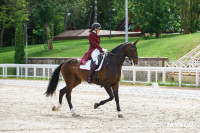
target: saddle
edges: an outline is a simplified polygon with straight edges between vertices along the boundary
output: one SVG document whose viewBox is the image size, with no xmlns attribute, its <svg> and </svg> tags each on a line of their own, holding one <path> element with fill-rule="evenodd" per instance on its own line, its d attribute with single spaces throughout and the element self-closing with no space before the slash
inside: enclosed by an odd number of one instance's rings
<svg viewBox="0 0 200 133">
<path fill-rule="evenodd" d="M 92 76 L 92 79 L 94 76 L 96 84 L 96 85 L 100 85 L 99 82 L 98 71 L 99 71 L 107 66 L 109 62 L 110 58 L 105 54 L 101 54 L 99 55 L 98 56 L 98 64 L 95 71 Z M 80 69 L 85 70 L 90 70 L 90 69 L 92 65 L 92 63 L 94 63 L 92 59 L 88 60 L 84 65 L 80 65 Z M 108 53 L 112 55 L 114 54 L 110 53 Z"/>
<path fill-rule="evenodd" d="M 99 54 L 98 57 L 98 64 L 95 71 L 100 71 L 101 70 L 105 59 L 105 55 L 101 54 Z M 90 70 L 92 65 L 94 64 L 92 63 L 94 63 L 92 59 L 89 59 L 85 64 L 81 65 L 80 64 L 80 69 L 85 70 Z"/>
</svg>

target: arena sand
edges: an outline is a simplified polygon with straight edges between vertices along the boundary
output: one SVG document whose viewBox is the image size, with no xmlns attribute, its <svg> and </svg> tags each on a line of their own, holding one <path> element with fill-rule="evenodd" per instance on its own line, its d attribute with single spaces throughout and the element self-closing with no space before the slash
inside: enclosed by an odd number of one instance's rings
<svg viewBox="0 0 200 133">
<path fill-rule="evenodd" d="M 200 100 L 189 100 L 170 98 L 165 98 L 142 96 L 138 96 L 131 94 L 119 94 L 121 108 L 124 116 L 123 120 L 117 117 L 116 106 L 114 100 L 96 109 L 93 108 L 94 103 L 109 98 L 105 92 L 74 91 L 72 94 L 72 102 L 76 111 L 81 117 L 72 117 L 67 103 L 65 97 L 63 97 L 63 106 L 59 111 L 55 112 L 52 111 L 52 106 L 57 105 L 58 99 L 58 89 L 54 96 L 46 98 L 44 94 L 47 88 L 4 85 L 0 85 L 0 132 L 11 133 L 77 133 L 146 133 L 156 132 L 159 133 L 181 133 L 185 132 L 192 133 L 200 133 Z"/>
</svg>

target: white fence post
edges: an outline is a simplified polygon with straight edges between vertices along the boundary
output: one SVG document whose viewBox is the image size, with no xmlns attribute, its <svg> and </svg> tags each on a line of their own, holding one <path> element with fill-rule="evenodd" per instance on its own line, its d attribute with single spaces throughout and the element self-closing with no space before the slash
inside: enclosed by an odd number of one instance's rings
<svg viewBox="0 0 200 133">
<path fill-rule="evenodd" d="M 36 67 L 34 65 L 34 80 L 36 77 Z"/>
<path fill-rule="evenodd" d="M 198 88 L 199 84 L 199 72 L 200 71 L 196 70 L 196 88 Z"/>
<path fill-rule="evenodd" d="M 166 81 L 166 74 L 165 70 L 161 71 L 163 72 L 162 77 L 162 81 L 165 85 Z"/>
<path fill-rule="evenodd" d="M 25 67 L 25 78 L 29 77 L 28 76 L 28 69 L 29 68 Z"/>
<path fill-rule="evenodd" d="M 48 67 L 48 81 L 49 79 L 49 65 Z"/>
<path fill-rule="evenodd" d="M 158 82 L 158 78 L 157 73 L 158 75 L 157 68 L 155 74 L 155 78 L 156 84 Z"/>
<path fill-rule="evenodd" d="M 147 76 L 147 82 L 150 83 L 151 83 L 150 78 L 151 80 L 151 76 L 150 69 L 148 69 Z"/>
<path fill-rule="evenodd" d="M 179 87 L 181 87 L 181 86 L 182 80 L 181 82 L 182 78 L 182 73 L 180 68 L 179 71 Z"/>
<path fill-rule="evenodd" d="M 8 75 L 7 70 L 7 65 L 5 68 L 5 78 L 7 78 L 7 73 Z"/>
<path fill-rule="evenodd" d="M 17 79 L 19 76 L 19 66 L 18 65 L 16 69 Z"/>
<path fill-rule="evenodd" d="M 43 65 L 43 79 L 45 79 L 45 69 Z"/>
<path fill-rule="evenodd" d="M 21 67 L 21 79 L 23 75 L 23 67 Z"/>
<path fill-rule="evenodd" d="M 136 82 L 136 71 L 134 67 L 133 72 L 133 84 L 137 83 Z"/>
<path fill-rule="evenodd" d="M 4 77 L 5 74 L 4 73 L 4 67 L 3 65 L 2 73 L 3 79 Z"/>
</svg>

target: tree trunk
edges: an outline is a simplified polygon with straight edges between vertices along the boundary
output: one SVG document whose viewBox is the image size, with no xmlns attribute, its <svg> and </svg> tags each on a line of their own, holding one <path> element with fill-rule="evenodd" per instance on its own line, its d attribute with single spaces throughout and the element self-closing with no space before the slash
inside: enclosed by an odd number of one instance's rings
<svg viewBox="0 0 200 133">
<path fill-rule="evenodd" d="M 0 47 L 3 47 L 3 39 L 5 26 L 5 19 L 2 20 L 2 25 L 1 29 L 0 33 L 1 31 L 0 36 Z"/>
<path fill-rule="evenodd" d="M 87 28 L 90 29 L 91 17 L 92 17 L 92 13 L 91 10 L 89 14 L 88 21 Z"/>
<path fill-rule="evenodd" d="M 94 22 L 97 22 L 97 0 L 95 0 L 94 3 Z"/>
<path fill-rule="evenodd" d="M 64 21 L 64 31 L 68 30 L 67 29 L 67 12 L 65 10 Z"/>
<path fill-rule="evenodd" d="M 65 0 L 65 4 L 64 2 L 65 6 L 65 10 L 64 17 L 64 31 L 68 30 L 67 29 L 67 10 L 66 3 L 67 5 L 66 1 L 67 0 Z"/>
<path fill-rule="evenodd" d="M 156 32 L 156 38 L 159 38 L 159 32 Z"/>
<path fill-rule="evenodd" d="M 183 28 L 184 23 L 183 20 L 184 22 L 183 15 L 183 8 L 182 10 L 183 5 L 181 3 L 177 3 L 179 4 L 179 10 L 180 8 L 179 12 L 180 10 L 181 23 L 181 33 Z"/>
<path fill-rule="evenodd" d="M 196 14 L 197 12 L 196 16 L 197 14 L 196 25 L 196 29 L 198 29 L 199 19 L 199 15 L 200 17 L 199 12 L 200 14 L 199 10 L 199 6 L 200 4 L 198 0 L 196 0 Z"/>
<path fill-rule="evenodd" d="M 46 35 L 48 47 L 48 50 L 52 50 L 53 48 L 53 46 L 51 40 L 50 32 L 49 23 L 47 22 L 45 23 Z"/>
<path fill-rule="evenodd" d="M 192 4 L 193 6 L 192 0 L 190 0 L 190 8 L 189 12 L 190 10 L 190 15 L 188 15 L 188 19 L 189 25 L 188 26 L 189 32 L 193 32 L 193 30 L 194 24 L 192 23 L 194 23 L 193 18 L 194 17 L 196 16 L 193 16 L 193 11 Z"/>
<path fill-rule="evenodd" d="M 185 8 L 183 12 L 184 14 L 183 13 L 184 18 L 184 22 L 185 26 L 184 30 L 186 31 L 184 31 L 187 35 L 189 33 L 187 25 L 187 15 L 186 17 L 187 13 Z"/>
</svg>

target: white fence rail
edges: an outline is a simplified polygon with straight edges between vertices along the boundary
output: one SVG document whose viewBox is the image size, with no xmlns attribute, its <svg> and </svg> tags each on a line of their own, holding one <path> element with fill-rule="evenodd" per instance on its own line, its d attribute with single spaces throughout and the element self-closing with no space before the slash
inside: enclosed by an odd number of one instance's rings
<svg viewBox="0 0 200 133">
<path fill-rule="evenodd" d="M 180 88 L 182 84 L 183 85 L 190 86 L 194 86 L 198 87 L 199 85 L 199 78 L 200 68 L 185 68 L 169 67 L 141 67 L 127 66 L 123 66 L 122 68 L 122 72 L 123 71 L 127 70 L 132 71 L 133 77 L 132 75 L 133 79 L 132 81 L 127 81 L 129 82 L 133 82 L 133 84 L 138 83 L 153 83 L 151 79 L 151 72 L 154 72 L 155 74 L 155 82 L 158 82 L 158 73 L 161 73 L 162 77 L 162 82 L 163 84 L 167 84 L 166 78 L 166 74 L 169 73 L 178 73 L 178 84 Z M 182 74 L 185 73 L 194 73 L 195 77 L 195 84 L 183 84 L 182 81 Z M 143 72 L 147 72 L 147 81 L 137 81 L 137 76 L 136 72 L 141 72 L 141 71 Z M 127 82 L 126 80 L 125 82 Z"/>
<path fill-rule="evenodd" d="M 51 75 L 51 74 L 58 65 L 39 64 L 0 64 L 0 77 L 6 78 L 8 77 L 25 78 L 47 78 L 49 79 Z M 42 71 L 42 75 L 37 73 L 39 72 L 37 71 Z M 1 71 L 2 68 L 2 73 Z"/>
<path fill-rule="evenodd" d="M 149 83 L 158 82 L 159 80 L 158 73 L 160 73 L 162 78 L 161 82 L 164 84 L 167 84 L 166 75 L 168 73 L 174 73 L 178 74 L 178 84 L 180 88 L 183 85 L 194 86 L 199 87 L 199 78 L 200 68 L 187 68 L 167 67 L 141 67 L 127 66 L 123 66 L 122 69 L 122 77 L 124 72 L 124 71 L 128 71 L 130 76 L 130 72 L 132 75 L 132 80 L 122 80 L 125 82 L 132 82 L 133 84 L 138 83 Z M 11 77 L 20 78 L 39 78 L 48 79 L 50 78 L 52 73 L 54 70 L 58 65 L 44 64 L 0 64 L 0 77 L 5 78 Z M 182 81 L 182 77 L 183 73 L 193 73 L 193 76 L 195 76 L 195 79 L 194 84 L 183 84 Z M 137 72 L 146 72 L 146 81 L 138 81 L 136 80 L 138 75 Z M 152 81 L 152 77 L 151 72 L 155 73 L 154 81 Z M 62 77 L 63 76 L 59 77 L 62 78 Z"/>
</svg>

